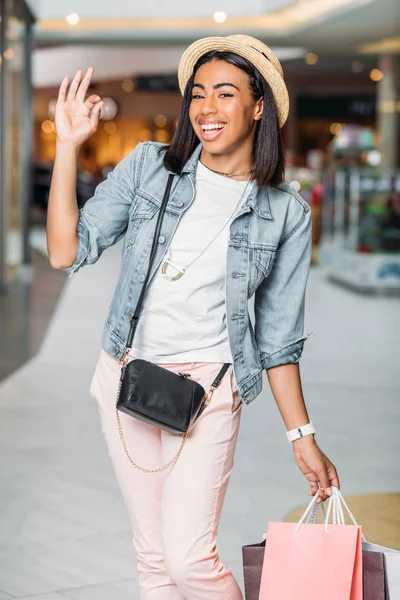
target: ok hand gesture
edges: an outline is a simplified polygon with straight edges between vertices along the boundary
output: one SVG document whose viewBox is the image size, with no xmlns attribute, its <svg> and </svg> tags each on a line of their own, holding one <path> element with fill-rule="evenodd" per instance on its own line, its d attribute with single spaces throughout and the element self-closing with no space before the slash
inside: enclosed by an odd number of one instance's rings
<svg viewBox="0 0 400 600">
<path fill-rule="evenodd" d="M 89 87 L 93 75 L 94 69 L 90 66 L 82 80 L 82 71 L 78 70 L 72 80 L 68 88 L 68 76 L 64 77 L 60 87 L 55 114 L 55 121 L 57 136 L 57 142 L 71 144 L 78 148 L 96 131 L 99 123 L 100 113 L 103 103 L 100 97 L 96 95 L 91 95 L 85 101 L 85 96 Z"/>
</svg>

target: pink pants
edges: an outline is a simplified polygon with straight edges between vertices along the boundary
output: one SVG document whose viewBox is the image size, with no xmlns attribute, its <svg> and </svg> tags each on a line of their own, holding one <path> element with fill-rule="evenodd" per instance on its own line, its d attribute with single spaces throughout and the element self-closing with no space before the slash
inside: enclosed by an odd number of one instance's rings
<svg viewBox="0 0 400 600">
<path fill-rule="evenodd" d="M 91 394 L 99 406 L 103 432 L 124 499 L 129 511 L 133 532 L 133 542 L 137 553 L 140 600 L 242 600 L 242 594 L 232 574 L 219 558 L 216 545 L 217 531 L 223 503 L 234 461 L 234 454 L 240 422 L 241 407 L 231 367 L 214 394 L 211 402 L 194 427 L 176 464 L 164 473 L 144 474 L 133 467 L 124 453 L 117 430 L 115 405 L 121 365 L 102 349 L 91 385 Z M 147 469 L 155 469 L 166 463 L 174 456 L 182 439 L 121 413 L 121 420 L 128 449 L 134 461 Z M 207 390 L 222 365 L 215 363 L 183 363 L 162 366 L 171 370 L 187 372 Z"/>
</svg>

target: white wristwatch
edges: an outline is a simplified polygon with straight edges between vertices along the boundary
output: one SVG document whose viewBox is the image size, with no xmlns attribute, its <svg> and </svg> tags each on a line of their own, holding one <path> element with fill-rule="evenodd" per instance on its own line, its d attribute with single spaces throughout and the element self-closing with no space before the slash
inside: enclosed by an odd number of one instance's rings
<svg viewBox="0 0 400 600">
<path fill-rule="evenodd" d="M 300 439 L 306 436 L 316 434 L 316 429 L 311 421 L 310 423 L 292 430 L 285 432 L 289 443 L 293 442 L 298 439 Z"/>
</svg>

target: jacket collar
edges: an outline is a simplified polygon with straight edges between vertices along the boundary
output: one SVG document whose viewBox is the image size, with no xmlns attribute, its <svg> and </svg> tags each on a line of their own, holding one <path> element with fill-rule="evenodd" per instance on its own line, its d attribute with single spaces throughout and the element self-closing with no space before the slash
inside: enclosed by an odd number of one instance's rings
<svg viewBox="0 0 400 600">
<path fill-rule="evenodd" d="M 269 198 L 268 186 L 259 187 L 255 184 L 243 207 L 243 212 L 246 212 L 246 208 L 247 206 L 252 208 L 256 214 L 263 218 L 272 220 L 272 216 Z M 181 174 L 191 174 L 195 173 L 202 148 L 202 144 L 199 143 L 186 163 Z"/>
<path fill-rule="evenodd" d="M 187 173 L 192 173 L 196 171 L 198 162 L 202 148 L 202 144 L 200 143 L 199 143 L 194 150 L 192 154 L 187 161 L 183 169 L 182 174 Z"/>
</svg>

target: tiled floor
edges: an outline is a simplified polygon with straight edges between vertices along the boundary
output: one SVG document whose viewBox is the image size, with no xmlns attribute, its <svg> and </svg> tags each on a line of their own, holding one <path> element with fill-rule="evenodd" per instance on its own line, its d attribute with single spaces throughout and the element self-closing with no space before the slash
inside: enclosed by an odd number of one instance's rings
<svg viewBox="0 0 400 600">
<path fill-rule="evenodd" d="M 119 265 L 119 247 L 104 253 L 98 265 L 84 269 L 68 281 L 38 355 L 2 383 L 0 391 L 0 600 L 13 598 L 43 600 L 137 600 L 136 570 L 127 515 L 118 490 L 100 429 L 97 410 L 89 395 L 88 389 L 100 345 L 101 332 Z M 370 494 L 399 491 L 399 435 L 400 393 L 398 351 L 400 312 L 398 298 L 363 297 L 327 283 L 320 271 L 314 269 L 310 278 L 307 308 L 307 329 L 318 333 L 307 344 L 302 362 L 304 389 L 310 413 L 318 429 L 318 439 L 323 449 L 337 465 L 345 495 Z M 279 415 L 266 385 L 262 395 L 244 410 L 235 466 L 220 525 L 219 549 L 222 556 L 242 585 L 241 545 L 260 540 L 269 520 L 281 520 L 292 510 L 307 502 L 307 485 L 294 463 Z"/>
</svg>

